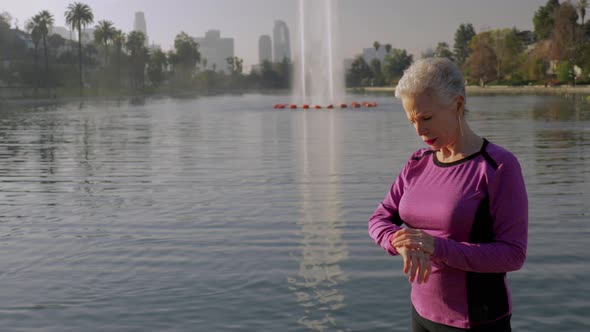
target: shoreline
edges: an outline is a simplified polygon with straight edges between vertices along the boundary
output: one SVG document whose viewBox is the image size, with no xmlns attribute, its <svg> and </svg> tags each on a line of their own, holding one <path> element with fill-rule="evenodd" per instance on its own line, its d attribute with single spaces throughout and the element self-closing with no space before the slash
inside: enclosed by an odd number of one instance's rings
<svg viewBox="0 0 590 332">
<path fill-rule="evenodd" d="M 546 87 L 541 85 L 521 86 L 489 86 L 483 87 L 471 85 L 466 86 L 466 93 L 469 95 L 528 95 L 532 94 L 543 95 L 559 95 L 582 94 L 586 94 L 590 95 L 590 86 L 586 85 L 582 86 L 562 86 Z M 347 92 L 364 92 L 387 93 L 393 94 L 395 90 L 395 86 L 387 86 L 385 87 L 371 87 L 347 88 Z"/>
<path fill-rule="evenodd" d="M 140 93 L 106 94 L 102 95 L 95 92 L 83 96 L 68 94 L 63 95 L 57 94 L 52 96 L 42 95 L 36 97 L 27 95 L 21 96 L 1 96 L 0 100 L 0 104 L 39 103 L 56 102 L 122 100 L 138 100 L 151 99 L 176 98 L 180 99 L 193 98 L 198 98 L 210 96 L 230 95 L 255 93 L 266 94 L 289 94 L 288 91 L 281 89 L 273 90 L 269 89 L 257 91 L 246 89 L 240 90 L 233 90 L 224 91 L 222 90 L 202 92 L 188 91 L 179 91 L 164 93 L 160 92 L 150 93 Z M 496 85 L 483 87 L 471 85 L 465 87 L 467 95 L 477 96 L 494 95 L 555 95 L 559 96 L 580 95 L 586 95 L 590 100 L 590 85 L 578 86 L 550 86 L 546 87 L 541 85 L 521 86 L 506 86 Z M 395 86 L 385 86 L 383 87 L 368 87 L 346 88 L 346 92 L 354 94 L 359 93 L 393 94 L 395 90 Z"/>
<path fill-rule="evenodd" d="M 280 95 L 284 94 L 288 95 L 290 91 L 283 89 L 262 89 L 258 90 L 246 89 L 229 89 L 225 90 L 221 89 L 204 90 L 164 90 L 144 92 L 138 91 L 123 91 L 120 93 L 113 92 L 101 93 L 96 90 L 85 90 L 83 95 L 69 91 L 64 93 L 65 90 L 59 91 L 56 89 L 51 89 L 34 95 L 31 88 L 0 87 L 0 104 L 13 104 L 24 103 L 71 102 L 121 100 L 167 99 L 165 98 L 180 99 L 187 99 L 227 95 L 239 95 L 255 93 L 265 95 L 265 94 Z M 9 89 L 11 93 L 6 93 Z"/>
</svg>

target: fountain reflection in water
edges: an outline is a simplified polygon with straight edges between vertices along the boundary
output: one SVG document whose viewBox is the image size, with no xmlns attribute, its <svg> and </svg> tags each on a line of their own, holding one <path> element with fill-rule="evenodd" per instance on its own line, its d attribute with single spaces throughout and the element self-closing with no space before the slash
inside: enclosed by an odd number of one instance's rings
<svg viewBox="0 0 590 332">
<path fill-rule="evenodd" d="M 299 10 L 298 30 L 299 38 L 294 38 L 299 42 L 295 45 L 294 70 L 294 85 L 293 104 L 301 104 L 327 105 L 343 102 L 345 96 L 343 59 L 339 50 L 338 26 L 337 17 L 338 10 L 337 1 L 331 0 L 299 0 L 298 5 Z"/>
<path fill-rule="evenodd" d="M 319 331 L 338 329 L 342 324 L 336 320 L 340 310 L 344 307 L 345 299 L 341 284 L 348 279 L 340 263 L 348 258 L 348 248 L 342 237 L 342 231 L 345 227 L 341 212 L 342 211 L 339 156 L 335 126 L 335 112 L 326 112 L 316 113 L 302 112 L 300 156 L 300 184 L 302 217 L 301 223 L 301 252 L 293 252 L 291 256 L 299 262 L 299 270 L 295 275 L 288 277 L 289 290 L 294 293 L 296 300 L 302 307 L 302 312 L 297 320 L 299 324 L 310 330 Z"/>
</svg>

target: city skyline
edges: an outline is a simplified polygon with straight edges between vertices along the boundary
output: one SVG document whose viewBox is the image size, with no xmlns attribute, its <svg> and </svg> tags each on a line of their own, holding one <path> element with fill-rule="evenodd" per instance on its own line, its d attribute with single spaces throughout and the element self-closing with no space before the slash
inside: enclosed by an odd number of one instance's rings
<svg viewBox="0 0 590 332">
<path fill-rule="evenodd" d="M 278 63 L 286 59 L 291 60 L 292 58 L 290 36 L 289 28 L 285 21 L 280 20 L 276 20 L 274 24 L 273 33 L 272 43 L 273 47 L 273 62 Z"/>
<path fill-rule="evenodd" d="M 259 59 L 258 63 L 260 64 L 264 62 L 265 61 L 272 61 L 272 41 L 269 35 L 261 35 L 259 38 Z"/>
<path fill-rule="evenodd" d="M 372 47 L 373 41 L 390 44 L 395 48 L 405 49 L 417 57 L 428 48 L 434 48 L 438 42 L 446 42 L 452 46 L 455 29 L 462 23 L 472 23 L 476 30 L 515 27 L 522 30 L 533 30 L 532 20 L 535 10 L 545 4 L 546 0 L 523 0 L 515 2 L 508 0 L 499 0 L 492 2 L 480 0 L 448 0 L 443 2 L 431 0 L 422 0 L 410 2 L 401 2 L 385 0 L 370 0 L 364 1 L 338 0 L 339 15 L 335 18 L 339 23 L 343 58 L 351 58 L 362 53 L 364 48 Z M 215 0 L 190 1 L 172 0 L 165 2 L 132 0 L 128 1 L 106 0 L 89 0 L 84 2 L 93 9 L 95 22 L 87 28 L 93 28 L 98 20 L 111 20 L 117 28 L 126 32 L 133 31 L 133 19 L 136 12 L 144 12 L 149 24 L 150 42 L 161 46 L 163 50 L 171 50 L 176 35 L 182 31 L 194 37 L 199 36 L 210 30 L 220 30 L 224 36 L 235 39 L 235 55 L 243 59 L 245 72 L 259 61 L 258 40 L 261 35 L 272 35 L 275 20 L 283 20 L 292 33 L 297 29 L 297 0 Z M 50 11 L 55 16 L 55 26 L 66 26 L 63 15 L 67 6 L 73 1 L 57 0 L 49 2 L 37 0 L 23 1 L 8 0 L 4 2 L 1 10 L 10 13 L 22 29 L 28 19 L 43 9 Z"/>
<path fill-rule="evenodd" d="M 208 30 L 204 35 L 199 37 L 191 36 L 195 42 L 199 44 L 199 51 L 201 55 L 201 67 L 205 69 L 214 69 L 216 72 L 220 70 L 226 73 L 229 73 L 227 59 L 235 57 L 234 48 L 234 39 L 224 36 L 223 38 L 220 30 Z"/>
<path fill-rule="evenodd" d="M 144 44 L 146 47 L 149 46 L 149 38 L 147 30 L 147 25 L 144 13 L 140 11 L 134 13 L 133 29 L 136 31 L 142 32 L 144 35 L 145 39 Z"/>
</svg>

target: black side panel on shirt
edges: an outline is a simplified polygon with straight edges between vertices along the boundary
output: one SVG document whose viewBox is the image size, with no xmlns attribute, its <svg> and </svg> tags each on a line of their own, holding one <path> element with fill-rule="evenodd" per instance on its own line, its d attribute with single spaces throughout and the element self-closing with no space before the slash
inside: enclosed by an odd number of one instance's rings
<svg viewBox="0 0 590 332">
<path fill-rule="evenodd" d="M 487 141 L 484 137 L 484 142 L 482 147 L 481 149 L 481 153 L 484 158 L 489 165 L 495 170 L 497 170 L 498 166 L 498 165 L 494 159 L 487 153 L 486 149 L 489 143 L 489 141 Z"/>
<path fill-rule="evenodd" d="M 463 331 L 478 332 L 511 332 L 511 323 L 510 325 L 511 314 L 499 320 L 486 324 L 475 326 L 469 329 L 458 328 L 434 322 L 422 317 L 418 314 L 412 305 L 412 332 L 459 332 Z"/>
<path fill-rule="evenodd" d="M 396 212 L 393 212 L 391 217 L 390 220 L 393 224 L 397 224 L 396 225 L 401 227 L 402 226 L 404 222 L 402 221 L 398 211 L 394 211 Z"/>
<path fill-rule="evenodd" d="M 505 273 L 485 273 L 467 272 L 466 278 L 467 284 L 467 293 L 469 309 L 469 315 L 471 323 L 475 324 L 496 319 L 508 313 L 509 309 L 508 296 L 504 281 Z M 494 237 L 493 230 L 493 220 L 490 213 L 489 198 L 486 196 L 479 205 L 472 228 L 469 240 L 470 243 L 487 243 L 493 241 Z"/>
</svg>

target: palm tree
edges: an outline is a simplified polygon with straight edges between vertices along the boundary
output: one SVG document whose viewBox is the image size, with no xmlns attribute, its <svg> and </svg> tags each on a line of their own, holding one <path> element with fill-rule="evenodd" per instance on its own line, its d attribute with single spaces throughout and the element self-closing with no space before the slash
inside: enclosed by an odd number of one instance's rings
<svg viewBox="0 0 590 332">
<path fill-rule="evenodd" d="M 374 41 L 373 46 L 375 49 L 376 53 L 375 53 L 377 57 L 378 48 L 379 49 L 381 45 L 378 41 Z"/>
<path fill-rule="evenodd" d="M 390 44 L 385 44 L 384 48 L 385 48 L 386 53 L 389 54 L 392 48 L 392 45 Z"/>
<path fill-rule="evenodd" d="M 145 36 L 142 32 L 136 31 L 131 31 L 128 35 L 127 40 L 125 44 L 126 49 L 129 51 L 130 60 L 130 64 L 132 69 L 130 73 L 132 82 L 134 87 L 143 87 L 144 83 L 144 78 L 145 62 L 146 62 L 148 53 L 146 47 L 144 46 L 145 42 Z"/>
<path fill-rule="evenodd" d="M 153 86 L 157 87 L 161 85 L 165 78 L 165 69 L 168 63 L 166 55 L 161 49 L 157 48 L 153 52 L 149 57 L 148 65 L 147 70 L 148 77 Z"/>
<path fill-rule="evenodd" d="M 105 20 L 101 20 L 95 27 L 94 36 L 96 42 L 101 44 L 104 46 L 105 58 L 105 67 L 108 62 L 108 45 L 109 41 L 112 41 L 114 34 L 116 30 L 113 26 L 113 22 Z"/>
<path fill-rule="evenodd" d="M 91 8 L 87 5 L 79 2 L 75 2 L 72 4 L 68 5 L 67 10 L 65 13 L 66 23 L 74 30 L 78 30 L 79 66 L 79 74 L 80 90 L 80 94 L 82 94 L 83 85 L 82 74 L 82 43 L 81 39 L 82 37 L 81 32 L 82 28 L 92 23 L 94 18 Z"/>
<path fill-rule="evenodd" d="M 41 35 L 43 42 L 44 49 L 45 65 L 45 78 L 44 83 L 47 88 L 47 78 L 49 73 L 48 54 L 47 41 L 47 37 L 49 33 L 49 28 L 53 25 L 54 21 L 53 15 L 46 10 L 44 10 L 38 13 L 39 19 L 39 27 Z"/>
<path fill-rule="evenodd" d="M 116 54 L 117 54 L 116 58 L 117 78 L 117 87 L 120 87 L 120 66 L 122 49 L 126 42 L 126 35 L 120 30 L 114 30 L 111 38 L 114 45 L 116 49 Z"/>
<path fill-rule="evenodd" d="M 35 81 L 35 95 L 39 84 L 38 61 L 38 49 L 42 36 L 40 24 L 42 19 L 38 13 L 30 19 L 27 23 L 25 27 L 26 29 L 31 35 L 34 47 L 34 64 L 36 80 Z"/>
<path fill-rule="evenodd" d="M 584 19 L 586 11 L 586 7 L 588 7 L 588 1 L 586 0 L 579 0 L 577 5 L 582 21 L 582 27 L 584 24 Z"/>
</svg>

